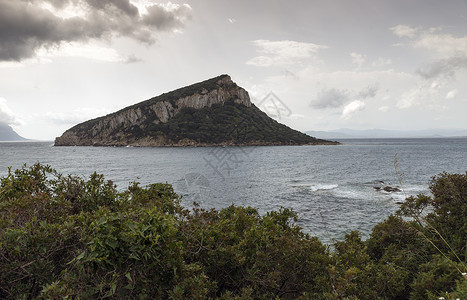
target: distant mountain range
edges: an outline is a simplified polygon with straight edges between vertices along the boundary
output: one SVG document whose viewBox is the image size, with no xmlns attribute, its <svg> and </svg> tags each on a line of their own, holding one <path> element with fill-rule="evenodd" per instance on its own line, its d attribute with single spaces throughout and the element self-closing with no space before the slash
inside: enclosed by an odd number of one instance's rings
<svg viewBox="0 0 467 300">
<path fill-rule="evenodd" d="M 2 123 L 0 123 L 0 141 L 19 141 L 26 140 L 26 139 L 17 134 L 9 125 Z"/>
<path fill-rule="evenodd" d="M 344 128 L 330 131 L 305 131 L 306 134 L 322 139 L 343 139 L 366 138 L 432 138 L 455 137 L 467 137 L 467 130 L 463 129 L 438 129 L 416 130 L 409 130 L 405 131 L 376 129 L 364 130 L 357 130 Z"/>
</svg>

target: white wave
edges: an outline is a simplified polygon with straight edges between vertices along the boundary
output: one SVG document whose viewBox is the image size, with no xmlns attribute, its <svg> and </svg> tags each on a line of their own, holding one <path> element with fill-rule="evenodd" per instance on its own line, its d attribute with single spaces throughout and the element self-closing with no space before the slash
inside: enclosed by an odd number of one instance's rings
<svg viewBox="0 0 467 300">
<path fill-rule="evenodd" d="M 316 192 L 322 190 L 332 190 L 338 187 L 338 185 L 336 184 L 314 184 L 310 186 L 310 189 L 312 192 Z"/>
<path fill-rule="evenodd" d="M 313 192 L 321 191 L 326 190 L 330 190 L 334 189 L 338 187 L 338 184 L 322 184 L 308 183 L 305 183 L 301 184 L 293 184 L 292 187 L 304 189 L 308 189 Z"/>
<path fill-rule="evenodd" d="M 336 191 L 335 191 L 334 195 L 341 198 L 351 199 L 355 200 L 359 200 L 368 199 L 369 197 L 368 191 L 365 190 L 360 188 L 356 188 L 346 187 L 347 188 L 340 189 Z"/>
</svg>

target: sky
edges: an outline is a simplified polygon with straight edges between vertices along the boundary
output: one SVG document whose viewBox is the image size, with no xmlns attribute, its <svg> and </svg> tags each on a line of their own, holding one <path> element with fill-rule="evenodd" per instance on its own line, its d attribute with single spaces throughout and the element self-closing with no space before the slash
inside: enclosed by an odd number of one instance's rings
<svg viewBox="0 0 467 300">
<path fill-rule="evenodd" d="M 50 141 L 78 123 L 101 116 L 172 90 L 223 74 L 229 74 L 236 83 L 248 91 L 253 102 L 279 121 L 297 130 L 333 130 L 339 128 L 405 130 L 442 129 L 467 129 L 467 0 L 352 0 L 287 0 L 203 0 L 166 2 L 153 0 L 0 0 L 0 123 L 10 124 L 22 137 Z"/>
</svg>

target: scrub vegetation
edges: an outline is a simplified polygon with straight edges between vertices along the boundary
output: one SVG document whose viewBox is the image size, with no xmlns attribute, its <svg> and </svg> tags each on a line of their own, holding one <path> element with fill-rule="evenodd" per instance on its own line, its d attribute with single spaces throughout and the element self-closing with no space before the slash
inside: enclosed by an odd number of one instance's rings
<svg viewBox="0 0 467 300">
<path fill-rule="evenodd" d="M 151 136 L 165 136 L 175 143 L 184 139 L 188 139 L 200 144 L 207 144 L 212 145 L 226 143 L 237 145 L 292 145 L 315 144 L 338 144 L 314 138 L 298 131 L 293 130 L 285 125 L 281 124 L 269 117 L 265 113 L 253 106 L 251 107 L 236 103 L 231 99 L 222 104 L 214 104 L 210 107 L 206 107 L 198 110 L 193 108 L 185 107 L 167 123 L 152 124 L 144 131 L 138 128 L 132 128 L 130 134 L 136 137 L 141 137 L 149 132 Z"/>
<path fill-rule="evenodd" d="M 409 197 L 398 212 L 374 227 L 370 237 L 364 241 L 358 232 L 350 232 L 344 240 L 325 246 L 317 238 L 304 233 L 295 223 L 296 213 L 286 208 L 260 215 L 255 208 L 232 206 L 220 210 L 196 208 L 189 210 L 181 206 L 179 197 L 169 184 L 154 184 L 144 187 L 135 182 L 120 192 L 112 182 L 95 173 L 86 178 L 60 174 L 49 166 L 36 164 L 13 171 L 0 180 L 0 299 L 276 299 L 441 299 L 466 299 L 467 292 L 466 263 L 467 219 L 467 174 L 441 174 L 433 179 L 431 186 L 432 196 Z"/>
</svg>

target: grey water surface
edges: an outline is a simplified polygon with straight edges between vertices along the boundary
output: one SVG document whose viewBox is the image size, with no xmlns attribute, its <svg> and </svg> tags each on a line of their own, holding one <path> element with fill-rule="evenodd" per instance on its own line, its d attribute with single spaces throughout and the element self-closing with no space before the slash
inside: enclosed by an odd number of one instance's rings
<svg viewBox="0 0 467 300">
<path fill-rule="evenodd" d="M 52 142 L 28 142 L 0 143 L 0 176 L 6 176 L 9 167 L 16 169 L 25 164 L 30 165 L 37 162 L 50 165 L 61 173 L 87 177 L 95 171 L 104 174 L 107 179 L 114 181 L 122 191 L 134 180 L 144 185 L 157 182 L 169 182 L 183 198 L 183 202 L 188 208 L 195 201 L 205 208 L 223 208 L 232 204 L 257 207 L 261 214 L 282 207 L 293 208 L 299 217 L 298 223 L 305 231 L 317 236 L 324 242 L 342 239 L 346 233 L 357 229 L 367 237 L 373 226 L 398 209 L 399 204 L 406 196 L 427 193 L 431 177 L 443 172 L 464 173 L 467 169 L 467 138 L 407 139 L 340 140 L 344 145 L 336 146 L 192 147 L 167 147 L 145 148 L 121 147 L 54 147 Z M 374 189 L 384 185 L 402 188 L 402 192 L 388 193 Z"/>
</svg>

